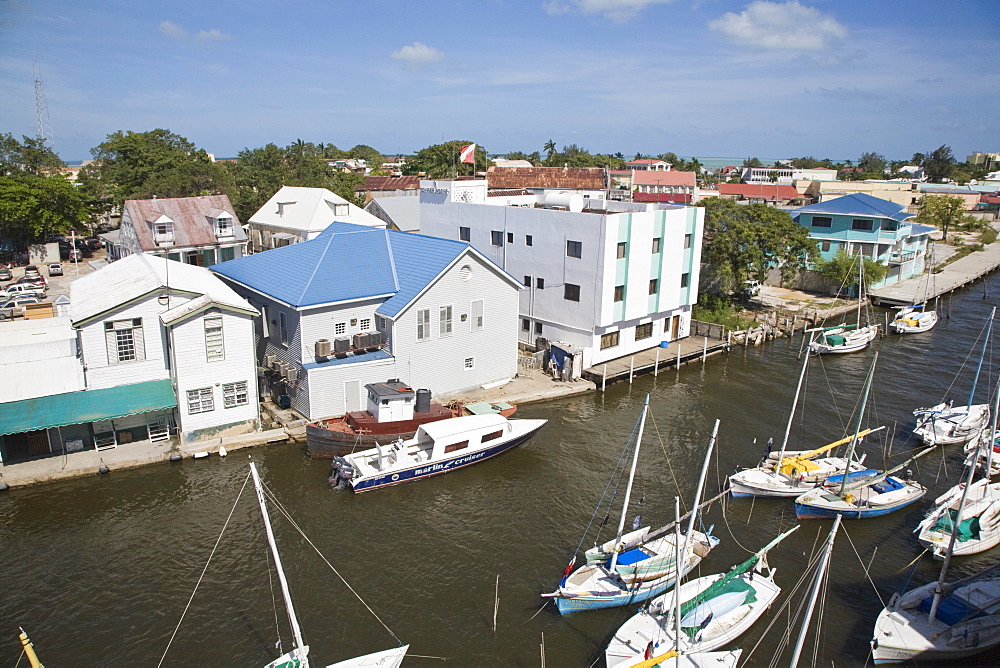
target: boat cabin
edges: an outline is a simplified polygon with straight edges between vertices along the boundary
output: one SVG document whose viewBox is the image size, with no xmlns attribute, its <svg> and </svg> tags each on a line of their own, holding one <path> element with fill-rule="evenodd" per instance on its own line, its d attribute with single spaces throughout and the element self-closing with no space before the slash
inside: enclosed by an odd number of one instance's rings
<svg viewBox="0 0 1000 668">
<path fill-rule="evenodd" d="M 384 383 L 373 383 L 365 385 L 367 392 L 367 410 L 378 423 L 412 420 L 414 416 L 415 404 L 417 394 L 414 390 L 398 379 L 390 379 Z M 421 391 L 429 393 L 426 389 Z"/>
</svg>

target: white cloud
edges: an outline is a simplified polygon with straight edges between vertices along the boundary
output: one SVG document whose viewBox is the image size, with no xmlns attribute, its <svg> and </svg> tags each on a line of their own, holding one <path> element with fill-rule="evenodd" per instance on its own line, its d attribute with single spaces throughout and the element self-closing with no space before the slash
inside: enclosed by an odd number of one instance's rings
<svg viewBox="0 0 1000 668">
<path fill-rule="evenodd" d="M 847 36 L 847 29 L 833 18 L 812 7 L 807 7 L 794 0 L 783 3 L 769 2 L 765 0 L 755 0 L 740 14 L 729 12 L 709 23 L 709 28 L 722 34 L 732 42 L 745 46 L 769 50 L 802 50 L 806 51 L 826 49 Z"/>
<path fill-rule="evenodd" d="M 209 30 L 201 30 L 195 35 L 195 39 L 201 41 L 223 41 L 231 39 L 231 35 L 222 32 L 217 29 L 213 29 Z"/>
<path fill-rule="evenodd" d="M 391 57 L 402 62 L 404 69 L 413 71 L 426 69 L 436 63 L 443 61 L 445 57 L 444 53 L 424 44 L 420 42 L 415 42 L 411 45 L 407 45 L 395 52 L 391 54 Z"/>
<path fill-rule="evenodd" d="M 162 21 L 158 27 L 160 33 L 168 37 L 175 39 L 186 39 L 188 36 L 187 31 L 182 27 L 169 21 Z"/>
<path fill-rule="evenodd" d="M 584 14 L 604 14 L 612 20 L 618 23 L 625 22 L 633 18 L 641 11 L 654 4 L 666 4 L 675 0 L 548 0 L 542 4 L 549 14 L 562 14 L 577 11 Z"/>
</svg>

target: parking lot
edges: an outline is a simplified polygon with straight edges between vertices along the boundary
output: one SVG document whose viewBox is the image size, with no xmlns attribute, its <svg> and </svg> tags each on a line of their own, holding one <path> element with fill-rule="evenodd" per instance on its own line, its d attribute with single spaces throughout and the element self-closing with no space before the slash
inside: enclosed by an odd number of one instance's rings
<svg viewBox="0 0 1000 668">
<path fill-rule="evenodd" d="M 62 276 L 50 276 L 46 264 L 36 265 L 40 273 L 45 279 L 47 283 L 47 291 L 41 302 L 53 302 L 61 295 L 70 296 L 70 285 L 72 281 L 95 270 L 93 264 L 103 265 L 105 257 L 105 249 L 94 250 L 93 257 L 74 262 L 64 260 L 59 263 L 63 272 Z M 11 268 L 13 277 L 11 281 L 2 282 L 4 287 L 25 276 L 25 266 Z"/>
</svg>

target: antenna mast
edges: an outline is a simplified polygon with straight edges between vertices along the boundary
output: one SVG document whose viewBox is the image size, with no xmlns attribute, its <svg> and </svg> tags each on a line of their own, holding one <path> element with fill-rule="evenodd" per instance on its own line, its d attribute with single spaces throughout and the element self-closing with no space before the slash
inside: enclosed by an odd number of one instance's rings
<svg viewBox="0 0 1000 668">
<path fill-rule="evenodd" d="M 54 137 L 50 121 L 43 81 L 41 77 L 40 67 L 36 58 L 34 62 L 34 83 L 36 103 L 37 137 L 40 142 L 48 142 L 48 148 L 54 152 L 55 150 Z"/>
</svg>

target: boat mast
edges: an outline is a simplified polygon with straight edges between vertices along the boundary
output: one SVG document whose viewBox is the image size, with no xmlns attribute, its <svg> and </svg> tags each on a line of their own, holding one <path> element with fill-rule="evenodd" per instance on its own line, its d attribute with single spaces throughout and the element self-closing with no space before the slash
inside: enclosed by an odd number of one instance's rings
<svg viewBox="0 0 1000 668">
<path fill-rule="evenodd" d="M 863 274 L 864 258 L 863 251 L 859 250 L 858 254 L 859 264 L 858 304 L 857 309 L 857 328 L 860 329 L 861 325 L 862 298 L 863 288 Z"/>
<path fill-rule="evenodd" d="M 991 313 L 983 343 L 981 354 L 967 404 L 966 403 L 967 410 L 971 410 L 980 372 L 986 352 L 988 342 L 991 334 L 993 322 L 996 311 L 996 307 L 994 307 Z"/>
<path fill-rule="evenodd" d="M 621 517 L 615 542 L 616 547 L 620 543 L 622 536 L 632 489 L 643 432 L 649 404 L 649 396 L 647 393 L 640 419 L 638 432 L 635 444 L 635 449 L 623 504 Z M 614 572 L 616 567 L 619 553 L 616 548 L 608 572 Z"/>
<path fill-rule="evenodd" d="M 846 459 L 847 467 L 844 472 L 842 482 L 838 496 L 843 497 L 850 470 L 850 464 L 853 460 L 854 451 L 858 440 L 858 435 L 861 430 L 861 426 L 871 386 L 878 357 L 877 350 L 874 355 L 872 365 L 864 388 L 863 397 L 858 410 L 858 417 L 854 434 L 850 444 Z"/>
<path fill-rule="evenodd" d="M 985 442 L 986 454 L 985 473 L 986 482 L 983 489 L 983 496 L 986 496 L 992 473 L 992 462 L 994 447 L 994 443 L 998 422 L 998 412 L 1000 412 L 1000 379 L 998 379 L 997 387 L 995 393 L 993 408 L 992 423 Z M 976 463 L 978 463 L 978 454 L 976 457 Z M 980 440 L 983 440 L 981 435 Z"/>
<path fill-rule="evenodd" d="M 701 471 L 691 512 L 687 529 L 685 535 L 684 554 L 687 555 L 687 548 L 690 541 L 697 513 L 696 511 L 699 505 L 710 460 L 711 455 L 716 441 L 720 420 L 716 419 Z M 675 565 L 679 568 L 679 564 Z"/>
<path fill-rule="evenodd" d="M 674 617 L 675 651 L 679 656 L 680 652 L 681 620 L 680 612 L 681 606 L 679 591 L 680 587 L 681 574 L 680 567 L 681 556 L 680 543 L 680 501 L 679 496 L 675 496 L 675 570 L 674 593 Z"/>
<path fill-rule="evenodd" d="M 798 380 L 796 389 L 784 436 L 775 471 L 776 474 L 780 473 L 781 463 L 784 457 L 794 417 L 810 355 L 806 353 Z M 811 335 L 810 344 L 811 346 L 813 334 Z"/>
<path fill-rule="evenodd" d="M 831 555 L 836 534 L 843 516 L 837 513 L 834 521 L 821 562 L 818 567 L 813 588 L 811 592 L 807 608 L 793 652 L 792 657 L 789 664 L 790 668 L 796 668 L 804 643 L 809 624 L 814 610 L 820 587 L 827 574 L 829 559 Z"/>
<path fill-rule="evenodd" d="M 268 512 L 266 506 L 261 483 L 254 462 L 251 461 L 250 466 L 258 500 L 263 518 L 266 534 L 277 572 L 296 647 L 299 651 L 300 667 L 308 668 L 308 661 L 304 650 L 305 646 L 294 609 L 291 597 L 272 530 Z"/>
</svg>

